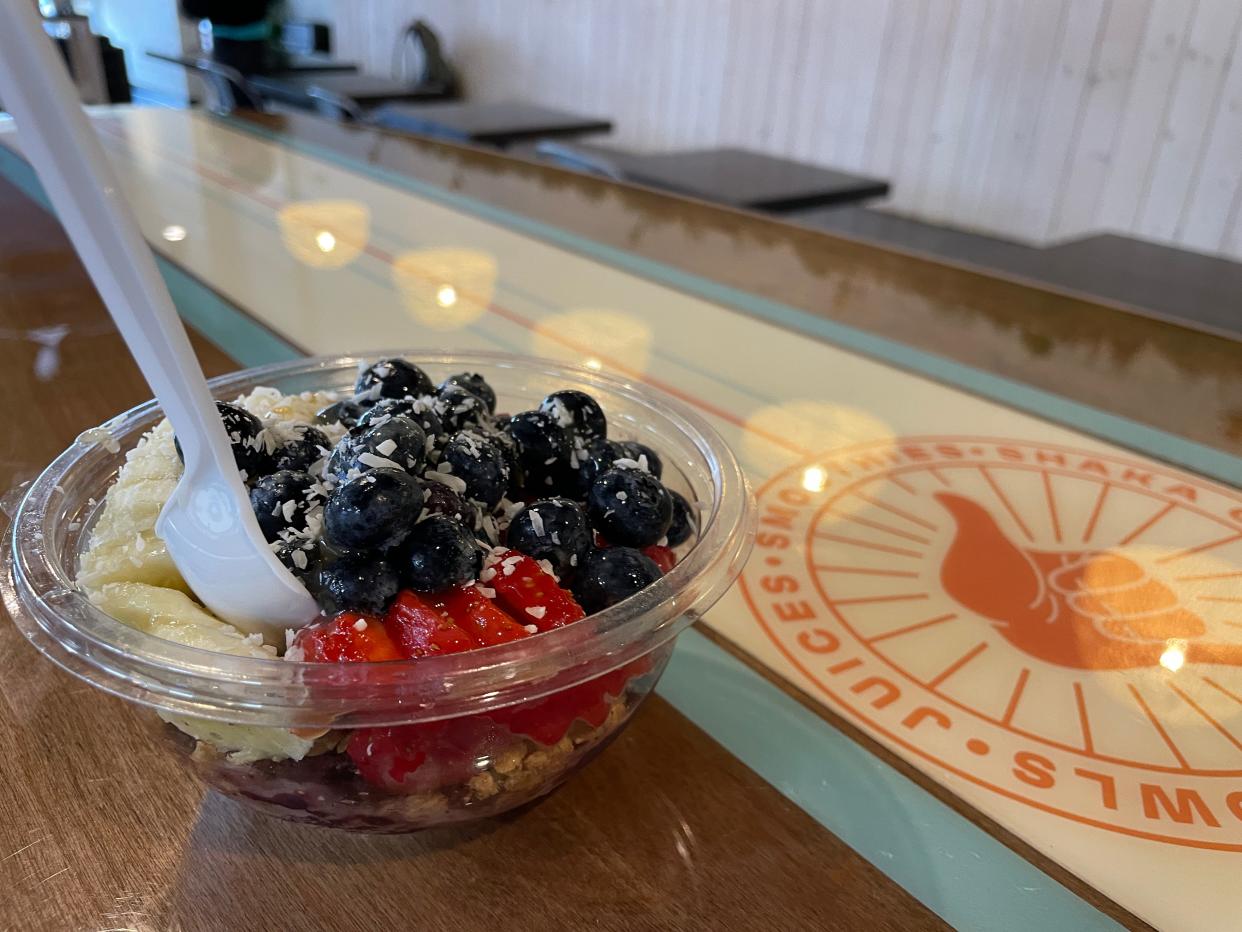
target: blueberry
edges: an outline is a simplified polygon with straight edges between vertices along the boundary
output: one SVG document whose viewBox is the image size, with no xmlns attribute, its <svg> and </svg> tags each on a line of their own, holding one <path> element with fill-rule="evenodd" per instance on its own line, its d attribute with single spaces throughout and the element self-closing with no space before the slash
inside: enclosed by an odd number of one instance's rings
<svg viewBox="0 0 1242 932">
<path fill-rule="evenodd" d="M 272 465 L 277 470 L 309 471 L 314 464 L 328 455 L 332 445 L 326 434 L 310 425 L 299 424 L 290 429 L 292 437 L 280 445 L 274 453 Z"/>
<path fill-rule="evenodd" d="M 676 491 L 668 490 L 673 502 L 672 520 L 666 535 L 669 546 L 677 546 L 686 541 L 697 529 L 697 522 L 694 516 L 694 512 L 686 498 Z"/>
<path fill-rule="evenodd" d="M 336 614 L 342 611 L 357 611 L 372 614 L 382 614 L 399 590 L 399 575 L 387 561 L 370 555 L 364 556 L 349 555 L 341 557 L 318 569 L 314 594 L 321 607 L 329 614 Z"/>
<path fill-rule="evenodd" d="M 541 411 L 527 411 L 512 415 L 501 429 L 516 441 L 520 464 L 525 475 L 525 488 L 535 495 L 551 490 L 560 474 L 568 467 L 572 446 L 569 432 L 550 415 Z"/>
<path fill-rule="evenodd" d="M 662 476 L 663 470 L 662 460 L 657 453 L 648 446 L 636 441 L 618 441 L 618 446 L 622 457 L 642 463 L 641 457 L 646 457 L 647 471 L 658 479 Z"/>
<path fill-rule="evenodd" d="M 243 480 L 252 480 L 272 470 L 271 463 L 261 433 L 263 428 L 258 418 L 239 405 L 217 400 L 216 406 L 229 440 L 237 467 L 243 475 Z M 174 436 L 174 445 L 179 459 L 184 462 L 184 457 L 178 440 Z"/>
<path fill-rule="evenodd" d="M 518 498 L 525 483 L 525 473 L 521 464 L 519 450 L 517 443 L 509 434 L 501 430 L 484 430 L 485 435 L 497 445 L 503 455 L 509 476 L 508 486 L 506 491 L 509 497 L 514 499 Z"/>
<path fill-rule="evenodd" d="M 607 440 L 597 440 L 588 445 L 578 456 L 578 464 L 569 479 L 569 483 L 579 498 L 585 498 L 591 487 L 600 474 L 612 468 L 614 461 L 624 455 L 618 443 Z"/>
<path fill-rule="evenodd" d="M 459 495 L 443 483 L 435 481 L 423 482 L 423 508 L 426 515 L 443 515 L 468 524 L 474 520 L 474 510 Z"/>
<path fill-rule="evenodd" d="M 363 412 L 363 408 L 359 403 L 351 399 L 346 399 L 331 404 L 317 412 L 315 419 L 317 423 L 332 424 L 339 424 L 347 428 L 354 428 Z"/>
<path fill-rule="evenodd" d="M 278 539 L 282 531 L 306 529 L 306 515 L 312 507 L 321 503 L 315 491 L 316 481 L 308 473 L 289 470 L 281 470 L 258 479 L 250 490 L 250 502 L 261 530 L 268 541 L 272 542 Z"/>
<path fill-rule="evenodd" d="M 305 539 L 296 539 L 288 541 L 282 541 L 274 547 L 274 552 L 278 560 L 296 577 L 309 587 L 315 580 L 322 562 L 317 548 L 313 542 Z"/>
<path fill-rule="evenodd" d="M 541 404 L 539 409 L 555 418 L 562 427 L 570 430 L 586 442 L 606 438 L 607 428 L 605 416 L 599 404 L 588 394 L 575 390 L 562 390 L 548 395 Z"/>
<path fill-rule="evenodd" d="M 497 400 L 495 392 L 482 376 L 476 373 L 465 372 L 448 376 L 438 387 L 441 392 L 450 387 L 458 387 L 474 394 L 484 401 L 489 414 L 495 414 Z"/>
<path fill-rule="evenodd" d="M 403 398 L 381 398 L 363 412 L 356 422 L 356 427 L 367 427 L 377 423 L 381 423 L 393 415 L 408 415 L 412 410 L 415 403 L 413 399 Z"/>
<path fill-rule="evenodd" d="M 671 497 L 658 479 L 648 473 L 633 469 L 613 468 L 600 475 L 592 486 L 587 497 L 588 512 L 595 527 L 610 544 L 638 547 L 644 547 L 654 544 L 666 535 L 671 523 L 673 506 Z"/>
<path fill-rule="evenodd" d="M 572 577 L 592 548 L 593 536 L 589 521 L 582 507 L 570 499 L 558 497 L 534 502 L 517 514 L 508 527 L 506 543 L 510 547 L 537 559 L 547 559 L 558 576 L 564 579 Z"/>
<path fill-rule="evenodd" d="M 351 438 L 351 453 L 350 467 L 362 471 L 375 468 L 396 468 L 417 475 L 425 461 L 427 450 L 425 433 L 414 421 L 403 415 L 393 415 L 379 423 L 366 427 L 363 432 Z"/>
<path fill-rule="evenodd" d="M 468 427 L 477 427 L 490 422 L 490 415 L 484 400 L 470 391 L 454 385 L 448 385 L 439 392 L 433 409 L 442 422 L 445 430 L 452 433 Z"/>
<path fill-rule="evenodd" d="M 373 469 L 342 484 L 333 490 L 325 507 L 323 530 L 325 540 L 332 546 L 354 551 L 360 551 L 389 548 L 401 542 L 408 534 L 421 513 L 423 493 L 420 484 L 406 472 L 393 469 Z"/>
<path fill-rule="evenodd" d="M 414 401 L 411 411 L 406 415 L 422 428 L 429 440 L 442 438 L 446 433 L 446 429 L 442 420 L 435 409 L 437 400 L 435 396 L 425 396 Z"/>
<path fill-rule="evenodd" d="M 414 398 L 435 392 L 434 385 L 422 369 L 406 360 L 399 358 L 381 359 L 360 372 L 355 383 L 356 400 L 365 407 L 381 398 Z"/>
<path fill-rule="evenodd" d="M 466 485 L 465 493 L 467 497 L 481 503 L 488 512 L 495 508 L 507 490 L 509 482 L 509 474 L 503 451 L 498 444 L 482 433 L 470 430 L 461 430 L 454 434 L 441 451 L 440 467 L 442 471 L 446 462 L 450 468 L 448 472 L 464 481 Z"/>
<path fill-rule="evenodd" d="M 612 547 L 605 549 L 592 551 L 586 558 L 572 586 L 575 596 L 585 611 L 591 613 L 601 611 L 640 591 L 661 577 L 660 569 L 652 560 L 640 551 L 627 547 Z"/>
<path fill-rule="evenodd" d="M 415 525 L 401 550 L 400 565 L 403 581 L 413 589 L 421 591 L 434 591 L 469 582 L 476 577 L 482 566 L 482 553 L 471 532 L 461 523 L 443 515 L 434 515 Z"/>
</svg>

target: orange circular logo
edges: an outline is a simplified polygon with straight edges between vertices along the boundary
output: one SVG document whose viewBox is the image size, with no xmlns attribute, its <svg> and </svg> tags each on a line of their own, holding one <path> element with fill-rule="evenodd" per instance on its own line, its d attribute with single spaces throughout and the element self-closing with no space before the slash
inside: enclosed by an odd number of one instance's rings
<svg viewBox="0 0 1242 932">
<path fill-rule="evenodd" d="M 1056 815 L 1127 834 L 1191 846 L 1242 851 L 1242 494 L 1170 468 L 1087 450 L 995 438 L 913 437 L 833 451 L 785 470 L 761 488 L 757 550 L 741 578 L 741 591 L 763 628 L 789 660 L 832 700 L 888 742 L 981 786 Z"/>
</svg>

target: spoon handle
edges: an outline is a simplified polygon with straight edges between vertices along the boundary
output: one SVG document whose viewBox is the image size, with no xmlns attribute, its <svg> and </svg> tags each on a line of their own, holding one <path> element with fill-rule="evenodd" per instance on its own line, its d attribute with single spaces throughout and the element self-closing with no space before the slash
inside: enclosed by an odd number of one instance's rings
<svg viewBox="0 0 1242 932">
<path fill-rule="evenodd" d="M 236 472 L 231 450 L 201 370 L 156 264 L 107 162 L 104 151 L 79 102 L 68 75 L 30 0 L 0 0 L 0 98 L 16 120 L 21 148 L 33 167 L 89 274 L 145 378 L 178 433 L 188 468 L 194 469 L 207 455 L 221 473 Z"/>
</svg>

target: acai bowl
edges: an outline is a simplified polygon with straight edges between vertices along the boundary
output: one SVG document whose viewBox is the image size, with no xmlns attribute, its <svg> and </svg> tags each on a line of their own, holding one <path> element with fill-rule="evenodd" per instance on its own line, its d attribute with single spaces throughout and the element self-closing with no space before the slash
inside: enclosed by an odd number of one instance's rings
<svg viewBox="0 0 1242 932">
<path fill-rule="evenodd" d="M 5 542 L 4 601 L 17 627 L 45 656 L 98 688 L 152 708 L 151 723 L 170 749 L 213 789 L 279 818 L 357 831 L 402 832 L 500 814 L 548 793 L 614 739 L 658 681 L 678 635 L 718 599 L 738 575 L 753 542 L 754 507 L 743 473 L 724 441 L 701 416 L 652 389 L 587 369 L 518 355 L 412 351 L 306 359 L 238 372 L 212 381 L 257 513 L 274 549 L 324 606 L 323 619 L 278 643 L 264 643 L 211 617 L 186 588 L 152 529 L 160 506 L 180 475 L 172 431 L 151 401 L 78 438 L 25 492 Z"/>
</svg>

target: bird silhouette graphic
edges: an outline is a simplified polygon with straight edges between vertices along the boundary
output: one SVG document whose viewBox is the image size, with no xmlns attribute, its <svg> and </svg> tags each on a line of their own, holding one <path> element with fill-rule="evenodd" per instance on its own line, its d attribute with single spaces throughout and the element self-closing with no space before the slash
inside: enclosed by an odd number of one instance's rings
<svg viewBox="0 0 1242 932">
<path fill-rule="evenodd" d="M 1182 606 L 1175 591 L 1130 557 L 1112 550 L 1050 551 L 1021 547 L 1012 542 L 983 505 L 960 495 L 942 492 L 934 496 L 955 521 L 955 534 L 942 563 L 941 580 L 946 592 L 963 607 L 992 621 L 999 634 L 1026 654 L 1048 662 L 1077 669 L 1116 670 L 1158 666 L 1171 641 L 1182 645 L 1186 662 L 1242 665 L 1242 644 L 1211 642 L 1203 619 Z"/>
</svg>

